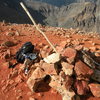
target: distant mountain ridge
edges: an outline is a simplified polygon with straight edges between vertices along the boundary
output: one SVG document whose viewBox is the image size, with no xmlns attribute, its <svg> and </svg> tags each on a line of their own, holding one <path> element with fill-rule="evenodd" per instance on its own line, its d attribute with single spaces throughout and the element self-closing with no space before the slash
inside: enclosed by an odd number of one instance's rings
<svg viewBox="0 0 100 100">
<path fill-rule="evenodd" d="M 72 3 L 77 3 L 90 2 L 96 2 L 98 0 L 31 0 L 34 1 L 39 1 L 43 2 L 56 6 L 60 7 L 66 5 L 68 5 Z"/>
<path fill-rule="evenodd" d="M 100 6 L 100 1 L 98 0 L 24 0 L 23 1 L 25 4 L 28 8 L 33 17 L 37 23 L 42 23 L 40 24 L 59 27 L 74 28 L 78 28 L 87 31 L 100 32 L 100 27 L 99 29 L 100 23 L 100 9 L 99 4 Z M 8 22 L 19 23 L 31 23 L 31 22 L 28 17 L 19 4 L 20 1 L 22 1 L 23 0 L 4 0 L 0 0 L 0 19 L 1 21 L 4 20 Z M 45 1 L 49 1 L 48 2 L 52 1 L 56 3 L 58 1 L 62 4 L 66 1 L 65 5 L 61 6 L 62 5 L 56 6 L 49 4 L 45 3 L 41 3 Z M 93 1 L 91 2 L 85 2 L 87 1 Z M 68 4 L 70 5 L 67 5 Z"/>
</svg>

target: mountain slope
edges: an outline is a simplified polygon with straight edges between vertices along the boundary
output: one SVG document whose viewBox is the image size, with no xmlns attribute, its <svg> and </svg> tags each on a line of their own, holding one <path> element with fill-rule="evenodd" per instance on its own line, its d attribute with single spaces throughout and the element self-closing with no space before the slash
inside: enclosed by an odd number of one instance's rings
<svg viewBox="0 0 100 100">
<path fill-rule="evenodd" d="M 70 0 L 70 4 L 72 2 L 83 2 L 81 3 L 72 3 L 72 4 L 60 7 L 57 7 L 46 3 L 42 3 L 44 0 L 41 2 L 38 0 L 40 2 L 38 2 L 34 0 L 23 0 L 25 4 L 28 8 L 28 9 L 37 23 L 40 23 L 44 25 L 63 27 L 70 28 L 78 28 L 87 31 L 100 32 L 99 25 L 100 27 L 100 9 L 99 4 L 100 6 L 100 2 L 99 0 L 95 0 L 95 4 L 94 2 L 93 4 L 94 0 Z M 4 20 L 8 22 L 19 23 L 31 23 L 31 22 L 26 14 L 19 4 L 19 2 L 22 0 L 1 0 L 0 3 L 0 21 Z M 68 3 L 69 0 L 62 0 L 62 2 L 65 1 Z M 84 2 L 86 1 L 93 1 L 91 2 Z M 48 2 L 50 1 L 48 0 L 47 0 Z M 56 0 L 53 1 L 56 2 Z"/>
</svg>

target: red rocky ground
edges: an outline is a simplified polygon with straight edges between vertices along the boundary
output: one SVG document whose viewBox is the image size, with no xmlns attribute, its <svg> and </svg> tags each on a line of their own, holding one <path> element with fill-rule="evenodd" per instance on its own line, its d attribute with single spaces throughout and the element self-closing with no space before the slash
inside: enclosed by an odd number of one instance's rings
<svg viewBox="0 0 100 100">
<path fill-rule="evenodd" d="M 43 45 L 48 45 L 47 41 L 44 38 L 35 28 L 34 26 L 25 24 L 23 25 L 14 24 L 10 24 L 0 23 L 0 100 L 62 100 L 61 96 L 58 92 L 47 85 L 45 84 L 44 83 L 42 87 L 41 85 L 40 91 L 37 93 L 32 93 L 28 87 L 26 83 L 27 79 L 24 74 L 24 73 L 19 74 L 19 68 L 21 65 L 22 64 L 17 65 L 14 69 L 9 69 L 8 67 L 10 63 L 14 63 L 15 61 L 14 56 L 16 52 L 21 46 L 24 43 L 28 41 L 30 41 L 34 44 L 36 49 L 40 50 L 40 46 L 42 49 Z M 98 34 L 92 33 L 85 33 L 78 30 L 70 29 L 66 29 L 50 27 L 40 26 L 41 28 L 46 34 L 49 39 L 53 44 L 54 45 L 59 45 L 62 41 L 66 41 L 68 46 L 70 45 L 79 46 L 80 44 L 80 48 L 82 46 L 86 49 L 88 49 L 96 55 L 97 59 L 94 60 L 96 60 L 100 63 L 100 54 L 100 37 Z M 99 97 L 95 97 L 91 94 L 87 94 L 87 96 L 84 96 L 80 99 L 83 100 L 100 100 L 100 98 Z M 93 88 L 95 84 L 90 84 L 90 89 L 92 86 Z M 92 91 L 97 88 L 99 93 L 100 93 L 100 89 L 99 90 L 96 86 Z M 61 50 L 61 48 L 58 48 L 58 50 Z M 63 42 L 61 46 L 63 47 Z M 79 74 L 80 74 L 80 72 L 76 73 Z M 84 84 L 84 81 L 83 83 L 80 84 Z M 81 62 L 77 63 L 78 64 Z M 78 46 L 77 48 L 79 48 Z M 77 71 L 77 68 L 76 69 Z M 77 82 L 76 83 L 77 85 Z M 100 88 L 99 86 L 98 87 Z M 94 93 L 95 95 L 95 92 Z"/>
</svg>

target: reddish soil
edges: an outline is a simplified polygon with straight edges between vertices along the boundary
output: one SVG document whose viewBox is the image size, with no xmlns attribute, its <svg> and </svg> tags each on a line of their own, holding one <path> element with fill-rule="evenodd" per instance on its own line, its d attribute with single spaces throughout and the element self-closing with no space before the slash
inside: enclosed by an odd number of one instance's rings
<svg viewBox="0 0 100 100">
<path fill-rule="evenodd" d="M 15 62 L 15 59 L 14 61 L 13 57 L 18 49 L 20 48 L 22 44 L 28 41 L 31 41 L 35 46 L 35 48 L 39 50 L 39 44 L 43 43 L 44 44 L 48 44 L 46 40 L 44 38 L 32 25 L 28 25 L 24 24 L 25 25 L 10 24 L 0 23 L 0 44 L 4 43 L 6 41 L 11 41 L 15 43 L 17 45 L 10 47 L 0 46 L 0 83 L 0 100 L 33 100 L 35 99 L 31 99 L 31 97 L 36 99 L 37 100 L 62 100 L 60 94 L 48 86 L 43 84 L 39 90 L 41 90 L 37 93 L 32 93 L 28 87 L 26 83 L 27 79 L 24 75 L 20 75 L 22 78 L 21 82 L 16 82 L 16 77 L 9 79 L 9 74 L 13 71 L 11 70 L 20 69 L 18 68 L 22 65 L 21 64 L 17 65 L 14 69 L 9 69 L 8 67 L 8 63 L 6 62 Z M 85 35 L 79 34 L 77 34 L 77 31 L 72 29 L 67 30 L 54 28 L 52 27 L 42 27 L 46 34 L 49 39 L 53 44 L 54 45 L 58 44 L 62 41 L 67 40 L 71 40 L 71 42 L 78 39 L 78 40 L 82 40 L 83 38 L 83 41 L 78 42 L 83 45 L 83 46 L 88 48 L 93 47 L 94 47 L 98 50 L 100 50 L 100 36 L 96 34 L 87 35 L 83 33 Z M 84 100 L 100 100 L 100 98 L 98 98 L 91 96 L 87 96 L 89 97 L 85 97 Z M 11 53 L 11 57 L 6 59 L 4 53 L 9 49 Z M 7 33 L 15 33 L 14 36 L 7 35 Z M 7 81 L 9 83 L 10 80 L 10 86 L 8 83 L 7 85 Z M 61 35 L 61 33 L 63 33 L 66 35 Z M 97 50 L 92 50 L 95 51 Z"/>
</svg>

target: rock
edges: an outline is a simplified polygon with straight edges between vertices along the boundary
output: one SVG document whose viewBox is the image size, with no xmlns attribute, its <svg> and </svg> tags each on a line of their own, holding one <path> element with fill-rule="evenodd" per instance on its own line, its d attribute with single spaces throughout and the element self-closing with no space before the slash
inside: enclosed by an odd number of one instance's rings
<svg viewBox="0 0 100 100">
<path fill-rule="evenodd" d="M 91 77 L 92 79 L 98 82 L 100 82 L 100 71 L 96 69 L 95 68 L 93 75 Z"/>
<path fill-rule="evenodd" d="M 17 96 L 16 99 L 19 100 L 23 98 L 21 95 L 19 96 Z"/>
<path fill-rule="evenodd" d="M 24 70 L 24 68 L 30 68 L 32 66 L 33 62 L 33 61 L 29 59 L 25 59 L 24 63 L 21 67 L 21 70 Z M 28 73 L 27 71 L 26 74 Z"/>
<path fill-rule="evenodd" d="M 17 92 L 15 93 L 22 93 L 24 91 L 20 89 L 19 89 L 15 91 Z"/>
<path fill-rule="evenodd" d="M 93 46 L 97 45 L 95 44 L 97 43 L 92 43 Z"/>
<path fill-rule="evenodd" d="M 63 51 L 62 56 L 66 57 L 68 62 L 71 63 L 73 63 L 77 54 L 77 51 L 75 49 L 71 48 L 67 47 L 69 48 L 67 48 Z"/>
<path fill-rule="evenodd" d="M 10 80 L 9 83 L 11 86 L 14 82 L 14 80 Z"/>
<path fill-rule="evenodd" d="M 61 65 L 62 65 L 62 69 L 65 73 L 66 75 L 70 75 L 70 77 L 73 73 L 73 70 L 74 66 L 70 64 L 69 64 L 66 62 L 62 62 Z"/>
<path fill-rule="evenodd" d="M 48 56 L 48 55 L 47 51 L 43 50 L 41 50 L 40 53 L 41 58 L 44 58 Z"/>
<path fill-rule="evenodd" d="M 9 49 L 6 47 L 2 46 L 2 44 L 0 44 L 0 53 L 4 51 L 2 50 Z"/>
<path fill-rule="evenodd" d="M 38 93 L 36 94 L 40 97 L 43 97 L 44 94 L 42 93 Z"/>
<path fill-rule="evenodd" d="M 81 100 L 80 96 L 76 95 L 75 95 L 73 99 L 74 100 Z"/>
<path fill-rule="evenodd" d="M 90 68 L 94 69 L 95 67 L 95 66 L 94 62 L 89 58 L 92 58 L 88 55 L 86 55 L 86 53 L 82 55 L 82 58 L 85 64 L 87 64 Z"/>
<path fill-rule="evenodd" d="M 50 91 L 52 94 L 57 94 L 57 91 L 53 89 Z"/>
<path fill-rule="evenodd" d="M 15 43 L 11 41 L 7 41 L 1 44 L 3 46 L 10 47 L 15 46 Z"/>
<path fill-rule="evenodd" d="M 94 83 L 90 83 L 92 84 L 89 84 L 90 89 L 92 93 L 95 97 L 100 97 L 100 84 Z"/>
<path fill-rule="evenodd" d="M 30 78 L 34 79 L 36 79 L 43 78 L 45 75 L 45 73 L 43 69 L 39 67 L 38 66 L 34 72 L 33 72 L 31 76 L 33 76 Z"/>
<path fill-rule="evenodd" d="M 9 36 L 14 36 L 16 34 L 13 32 L 7 32 L 6 35 Z"/>
<path fill-rule="evenodd" d="M 43 50 L 47 51 L 50 47 L 48 46 L 50 45 L 45 45 L 43 48 Z"/>
<path fill-rule="evenodd" d="M 66 89 L 66 90 L 70 90 L 72 86 L 73 82 L 73 78 L 69 76 L 65 76 L 63 84 Z"/>
<path fill-rule="evenodd" d="M 98 52 L 96 52 L 95 55 L 96 57 L 100 57 L 100 51 Z"/>
<path fill-rule="evenodd" d="M 88 83 L 89 82 L 77 80 L 74 85 L 75 85 L 75 89 L 77 90 L 77 94 L 80 95 L 86 95 L 89 90 Z"/>
<path fill-rule="evenodd" d="M 9 49 L 5 52 L 4 51 L 3 58 L 5 59 L 9 59 L 11 57 L 11 53 Z"/>
<path fill-rule="evenodd" d="M 37 100 L 35 98 L 31 97 L 30 96 L 29 100 Z"/>
<path fill-rule="evenodd" d="M 56 75 L 52 75 L 51 78 L 51 80 L 49 84 L 52 88 L 56 90 L 62 95 L 62 99 L 65 100 L 66 100 L 67 97 L 67 100 L 72 100 L 73 96 L 74 97 L 75 94 L 72 89 L 71 91 L 69 90 L 67 90 L 65 83 L 63 83 L 64 78 L 63 80 L 63 78 Z"/>
<path fill-rule="evenodd" d="M 4 66 L 7 68 L 9 68 L 11 64 L 10 62 L 7 62 L 3 63 L 3 67 Z"/>
<path fill-rule="evenodd" d="M 69 35 L 65 35 L 66 38 L 71 38 L 71 36 Z"/>
<path fill-rule="evenodd" d="M 75 49 L 79 51 L 83 49 L 83 45 L 77 45 L 79 46 L 75 46 Z"/>
<path fill-rule="evenodd" d="M 17 30 L 15 33 L 16 36 L 20 36 L 20 34 Z"/>
<path fill-rule="evenodd" d="M 71 43 L 71 39 L 67 39 L 66 43 L 67 41 L 67 43 Z"/>
<path fill-rule="evenodd" d="M 89 49 L 93 52 L 95 52 L 97 48 L 94 46 L 93 47 L 89 47 Z"/>
<path fill-rule="evenodd" d="M 91 76 L 93 74 L 93 70 L 91 69 L 84 63 L 80 60 L 75 63 L 75 68 L 74 69 L 77 76 L 81 76 L 80 75 L 87 77 Z"/>
<path fill-rule="evenodd" d="M 60 61 L 60 54 L 58 53 L 54 53 L 52 54 L 47 57 L 43 59 L 46 63 L 55 63 L 59 61 Z"/>
<path fill-rule="evenodd" d="M 53 64 L 43 63 L 43 65 L 41 66 L 44 70 L 46 74 L 51 75 L 57 75 L 57 70 L 56 72 L 55 65 Z"/>
<path fill-rule="evenodd" d="M 15 80 L 16 83 L 21 83 L 22 81 L 22 76 L 20 74 Z"/>
<path fill-rule="evenodd" d="M 6 90 L 7 86 L 5 85 L 1 88 L 3 92 Z"/>
<path fill-rule="evenodd" d="M 37 67 L 36 69 L 32 74 L 27 81 L 27 83 L 28 87 L 32 90 L 31 91 L 35 92 L 38 86 L 41 82 L 42 79 L 43 81 L 43 78 L 47 75 L 43 72 L 45 71 L 41 68 Z"/>
<path fill-rule="evenodd" d="M 10 79 L 14 78 L 18 76 L 18 70 L 16 69 L 14 69 L 13 72 L 10 73 L 8 78 Z"/>
<path fill-rule="evenodd" d="M 7 81 L 5 80 L 3 80 L 2 79 L 1 84 L 3 84 Z"/>
<path fill-rule="evenodd" d="M 59 44 L 59 48 L 60 46 L 63 50 L 66 46 L 67 44 L 67 41 L 63 41 Z"/>
<path fill-rule="evenodd" d="M 73 40 L 72 43 L 74 45 L 79 45 L 81 43 L 77 40 Z"/>
<path fill-rule="evenodd" d="M 61 54 L 63 50 L 63 48 L 59 46 L 56 47 L 57 52 Z"/>
<path fill-rule="evenodd" d="M 92 44 L 94 42 L 90 40 L 88 42 Z"/>
<path fill-rule="evenodd" d="M 27 92 L 27 95 L 30 96 L 32 95 L 32 92 Z"/>
<path fill-rule="evenodd" d="M 41 48 L 43 48 L 44 45 L 45 47 L 45 44 L 41 43 L 37 45 Z"/>
<path fill-rule="evenodd" d="M 82 49 L 85 51 L 89 51 L 89 48 L 85 47 Z"/>
</svg>

